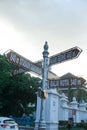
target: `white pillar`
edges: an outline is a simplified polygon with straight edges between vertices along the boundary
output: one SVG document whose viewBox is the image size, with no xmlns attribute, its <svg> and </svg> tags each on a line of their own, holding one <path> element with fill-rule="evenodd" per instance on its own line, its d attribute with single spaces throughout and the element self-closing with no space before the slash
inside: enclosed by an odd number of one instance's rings
<svg viewBox="0 0 87 130">
<path fill-rule="evenodd" d="M 59 96 L 56 90 L 57 89 L 49 89 L 48 92 L 48 98 L 46 102 L 46 130 L 58 130 L 58 110 Z"/>
<path fill-rule="evenodd" d="M 78 102 L 77 102 L 75 97 L 73 97 L 73 101 L 71 103 L 72 111 L 72 115 L 74 122 L 74 123 L 79 122 L 79 112 L 77 111 L 78 109 Z"/>
<path fill-rule="evenodd" d="M 82 103 L 79 104 L 79 109 L 83 111 L 86 111 L 86 104 L 83 99 Z"/>
<path fill-rule="evenodd" d="M 64 93 L 61 95 L 60 103 L 61 107 L 61 115 L 60 115 L 62 120 L 68 120 L 68 107 L 67 103 L 68 101 L 68 97 L 66 97 Z"/>
</svg>

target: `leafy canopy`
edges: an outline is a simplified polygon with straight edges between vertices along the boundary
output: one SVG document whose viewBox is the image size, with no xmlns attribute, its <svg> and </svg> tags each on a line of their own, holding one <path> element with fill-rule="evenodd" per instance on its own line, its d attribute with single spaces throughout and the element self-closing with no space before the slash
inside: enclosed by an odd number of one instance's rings
<svg viewBox="0 0 87 130">
<path fill-rule="evenodd" d="M 12 70 L 16 67 L 15 66 L 9 63 L 5 56 L 1 55 L 0 56 L 0 115 L 2 115 L 9 116 L 7 115 L 21 116 L 24 112 L 28 114 L 29 114 L 28 105 L 30 103 L 36 103 L 36 95 L 35 93 L 40 85 L 39 81 L 41 80 L 40 78 L 32 77 L 31 76 L 29 73 L 25 74 L 15 75 L 17 76 L 12 76 L 11 71 Z"/>
</svg>

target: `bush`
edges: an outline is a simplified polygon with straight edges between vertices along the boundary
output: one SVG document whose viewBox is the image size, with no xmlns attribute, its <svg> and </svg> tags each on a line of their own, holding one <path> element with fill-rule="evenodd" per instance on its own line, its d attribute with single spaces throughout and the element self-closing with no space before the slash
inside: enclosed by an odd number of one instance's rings
<svg viewBox="0 0 87 130">
<path fill-rule="evenodd" d="M 83 123 L 83 128 L 86 130 L 87 130 L 87 122 Z"/>
<path fill-rule="evenodd" d="M 69 121 L 61 120 L 59 122 L 59 126 L 67 126 L 68 122 Z"/>
<path fill-rule="evenodd" d="M 83 122 L 79 123 L 76 123 L 76 127 L 78 128 L 79 127 L 83 127 L 84 122 L 83 124 Z"/>
</svg>

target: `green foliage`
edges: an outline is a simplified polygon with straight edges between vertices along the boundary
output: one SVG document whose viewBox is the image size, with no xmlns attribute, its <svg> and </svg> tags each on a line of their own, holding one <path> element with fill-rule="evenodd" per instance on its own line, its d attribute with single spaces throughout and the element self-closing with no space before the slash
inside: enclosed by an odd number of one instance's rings
<svg viewBox="0 0 87 130">
<path fill-rule="evenodd" d="M 87 130 L 87 122 L 84 122 L 83 125 L 84 130 Z"/>
<path fill-rule="evenodd" d="M 78 128 L 82 128 L 84 123 L 82 122 L 78 123 L 76 123 L 76 127 Z"/>
<path fill-rule="evenodd" d="M 75 90 L 70 88 L 68 90 L 68 98 L 71 103 L 73 96 L 76 97 L 77 101 L 79 102 L 83 101 L 81 100 L 87 101 L 87 92 L 84 90 L 83 90 L 79 87 L 78 86 Z"/>
<path fill-rule="evenodd" d="M 61 120 L 59 122 L 60 127 L 61 126 L 67 126 L 68 122 L 69 121 Z"/>
<path fill-rule="evenodd" d="M 0 115 L 6 116 L 10 115 L 17 116 L 21 116 L 24 112 L 28 114 L 29 111 L 27 106 L 29 102 L 34 103 L 36 103 L 36 95 L 35 93 L 40 85 L 38 81 L 40 81 L 40 79 L 39 78 L 31 77 L 31 75 L 29 74 L 23 74 L 15 76 L 12 76 L 11 73 L 11 69 L 12 71 L 15 67 L 15 66 L 9 63 L 5 56 L 1 55 L 0 56 Z M 34 108 L 32 111 L 33 111 L 36 109 Z"/>
</svg>

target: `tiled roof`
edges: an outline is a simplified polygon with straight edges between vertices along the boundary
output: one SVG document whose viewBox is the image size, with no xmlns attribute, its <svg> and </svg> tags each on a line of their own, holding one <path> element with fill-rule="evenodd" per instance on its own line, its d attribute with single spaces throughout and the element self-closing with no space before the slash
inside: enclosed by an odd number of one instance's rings
<svg viewBox="0 0 87 130">
<path fill-rule="evenodd" d="M 64 74 L 64 75 L 60 77 L 60 79 L 71 78 L 76 78 L 78 77 L 70 73 L 68 73 Z"/>
</svg>

